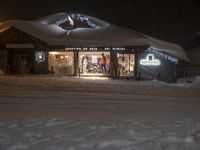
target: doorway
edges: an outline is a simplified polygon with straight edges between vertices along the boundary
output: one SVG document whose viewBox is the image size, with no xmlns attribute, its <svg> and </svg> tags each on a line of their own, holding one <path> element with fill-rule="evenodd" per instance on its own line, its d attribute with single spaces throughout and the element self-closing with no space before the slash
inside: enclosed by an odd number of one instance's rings
<svg viewBox="0 0 200 150">
<path fill-rule="evenodd" d="M 10 67 L 12 73 L 25 74 L 29 74 L 30 72 L 30 66 L 31 68 L 30 63 L 30 56 L 27 54 L 15 54 L 14 57 L 14 62 L 12 66 L 11 64 L 11 69 Z"/>
<path fill-rule="evenodd" d="M 118 52 L 117 56 L 118 60 L 118 70 L 119 76 L 123 77 L 124 76 L 132 76 L 134 75 L 135 67 L 135 55 L 134 53 L 122 52 Z"/>
</svg>

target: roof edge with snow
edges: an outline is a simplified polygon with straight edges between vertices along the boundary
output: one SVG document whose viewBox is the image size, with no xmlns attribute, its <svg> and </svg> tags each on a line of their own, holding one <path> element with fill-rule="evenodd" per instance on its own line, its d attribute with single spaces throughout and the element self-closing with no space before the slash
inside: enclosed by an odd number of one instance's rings
<svg viewBox="0 0 200 150">
<path fill-rule="evenodd" d="M 89 23 L 92 27 L 94 22 L 103 26 L 96 28 L 87 28 L 83 27 L 70 30 L 63 29 L 63 28 L 56 24 L 57 19 L 63 23 L 66 21 L 70 22 L 70 18 L 66 18 L 68 14 L 66 13 L 57 13 L 40 19 L 31 21 L 17 20 L 10 20 L 0 23 L 0 33 L 5 31 L 12 26 L 42 41 L 46 42 L 48 46 L 79 47 L 120 47 L 125 46 L 129 47 L 146 46 L 152 46 L 160 50 L 168 53 L 175 56 L 180 59 L 188 60 L 185 52 L 183 48 L 176 44 L 175 44 L 157 39 L 137 31 L 114 25 L 108 23 L 97 18 L 85 15 L 79 14 L 79 23 L 81 20 L 85 24 Z"/>
</svg>

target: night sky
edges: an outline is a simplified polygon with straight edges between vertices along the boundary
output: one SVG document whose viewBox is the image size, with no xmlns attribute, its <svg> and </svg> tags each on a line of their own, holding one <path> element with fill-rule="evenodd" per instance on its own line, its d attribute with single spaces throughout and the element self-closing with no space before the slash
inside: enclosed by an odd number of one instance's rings
<svg viewBox="0 0 200 150">
<path fill-rule="evenodd" d="M 200 31 L 200 0 L 184 0 L 180 1 L 176 0 L 167 1 L 157 0 L 112 0 L 69 0 L 1 0 L 0 5 L 0 21 L 11 19 L 29 19 L 27 20 L 36 19 L 48 15 L 55 13 L 62 12 L 75 12 L 84 14 L 99 18 L 108 22 L 130 28 L 164 40 L 177 43 L 183 46 L 185 44 L 191 39 L 194 34 Z"/>
</svg>

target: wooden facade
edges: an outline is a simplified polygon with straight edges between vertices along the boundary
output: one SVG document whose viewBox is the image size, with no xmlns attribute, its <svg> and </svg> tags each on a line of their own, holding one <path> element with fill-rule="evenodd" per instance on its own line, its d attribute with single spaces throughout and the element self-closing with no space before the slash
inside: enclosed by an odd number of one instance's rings
<svg viewBox="0 0 200 150">
<path fill-rule="evenodd" d="M 1 70 L 9 74 L 20 74 L 41 73 L 46 73 L 48 72 L 47 68 L 46 71 L 44 68 L 46 68 L 48 63 L 48 61 L 44 62 L 40 64 L 36 63 L 34 56 L 35 55 L 35 51 L 41 51 L 39 50 L 45 51 L 47 55 L 48 54 L 46 46 L 45 48 L 45 43 L 36 38 L 35 38 L 20 30 L 14 27 L 11 27 L 4 32 L 0 34 L 0 56 L 1 64 Z M 38 69 L 41 68 L 43 69 Z"/>
</svg>

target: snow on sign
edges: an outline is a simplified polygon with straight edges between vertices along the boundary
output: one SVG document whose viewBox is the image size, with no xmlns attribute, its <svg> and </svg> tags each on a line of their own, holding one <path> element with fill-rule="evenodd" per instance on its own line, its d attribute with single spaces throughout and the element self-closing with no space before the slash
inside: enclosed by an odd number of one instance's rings
<svg viewBox="0 0 200 150">
<path fill-rule="evenodd" d="M 35 61 L 39 63 L 41 63 L 45 61 L 45 53 L 42 51 L 38 51 L 40 52 L 35 52 Z"/>
<path fill-rule="evenodd" d="M 146 66 L 159 66 L 160 64 L 160 60 L 156 59 L 155 58 L 153 54 L 148 54 L 146 58 L 147 59 L 142 59 L 140 60 L 140 64 Z"/>
</svg>

